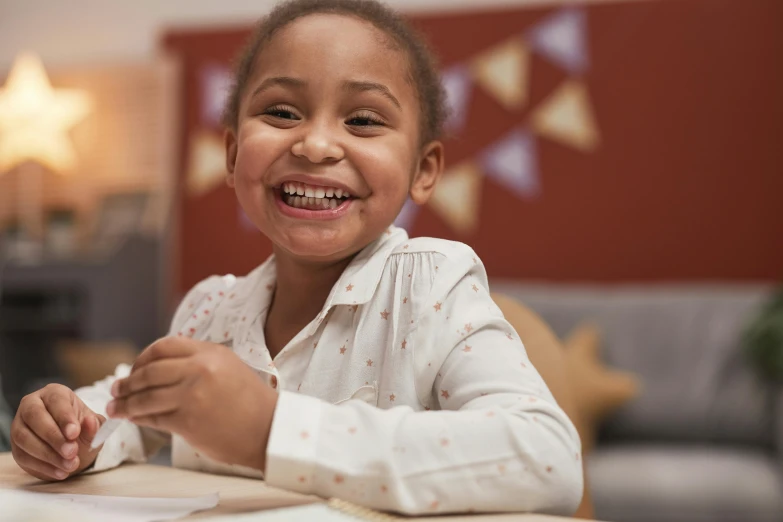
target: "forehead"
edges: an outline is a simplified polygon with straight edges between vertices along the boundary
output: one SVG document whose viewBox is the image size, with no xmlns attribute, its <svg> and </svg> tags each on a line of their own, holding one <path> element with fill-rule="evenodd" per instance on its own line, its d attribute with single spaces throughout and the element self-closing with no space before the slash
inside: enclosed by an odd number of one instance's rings
<svg viewBox="0 0 783 522">
<path fill-rule="evenodd" d="M 410 74 L 408 61 L 404 51 L 385 33 L 370 23 L 353 16 L 334 14 L 311 14 L 295 20 L 281 29 L 264 45 L 256 58 L 251 81 L 256 81 L 267 76 L 291 76 L 305 79 L 309 82 L 327 83 L 361 79 L 385 84 L 398 96 L 416 96 L 408 80 Z"/>
</svg>

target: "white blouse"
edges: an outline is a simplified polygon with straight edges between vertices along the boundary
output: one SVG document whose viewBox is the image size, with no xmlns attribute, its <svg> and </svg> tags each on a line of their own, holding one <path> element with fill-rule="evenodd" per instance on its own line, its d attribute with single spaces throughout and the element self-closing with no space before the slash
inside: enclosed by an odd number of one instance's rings
<svg viewBox="0 0 783 522">
<path fill-rule="evenodd" d="M 300 332 L 272 360 L 265 344 L 263 329 L 275 284 L 276 270 L 274 255 L 245 277 L 213 276 L 194 286 L 177 310 L 170 333 L 227 345 L 279 394 L 267 450 L 266 473 L 209 460 L 175 434 L 171 443 L 174 466 L 205 471 L 263 477 L 269 485 L 324 497 L 337 497 L 370 507 L 412 514 L 477 511 L 530 511 L 572 515 L 580 502 L 583 486 L 579 436 L 528 358 L 519 337 L 490 298 L 485 268 L 471 248 L 461 243 L 429 238 L 409 239 L 404 230 L 392 228 L 357 255 L 337 281 L 318 316 Z M 141 461 L 155 449 L 146 432 L 127 422 L 104 443 L 93 470 L 109 469 L 126 460 Z M 128 374 L 129 366 L 120 366 L 114 376 L 76 392 L 94 411 L 104 414 L 113 380 Z"/>
</svg>

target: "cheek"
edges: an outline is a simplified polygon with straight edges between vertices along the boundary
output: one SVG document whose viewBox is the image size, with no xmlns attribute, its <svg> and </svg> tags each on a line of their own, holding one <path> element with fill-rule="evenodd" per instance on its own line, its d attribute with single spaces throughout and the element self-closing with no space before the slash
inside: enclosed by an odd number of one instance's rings
<svg viewBox="0 0 783 522">
<path fill-rule="evenodd" d="M 414 158 L 415 149 L 404 139 L 391 139 L 384 143 L 378 142 L 360 148 L 354 160 L 357 167 L 374 193 L 397 199 L 405 197 L 409 189 L 412 169 L 415 163 Z"/>
<path fill-rule="evenodd" d="M 247 183 L 261 181 L 272 164 L 288 150 L 288 144 L 278 130 L 252 122 L 242 127 L 239 136 L 235 172 L 237 183 L 243 182 Z"/>
</svg>

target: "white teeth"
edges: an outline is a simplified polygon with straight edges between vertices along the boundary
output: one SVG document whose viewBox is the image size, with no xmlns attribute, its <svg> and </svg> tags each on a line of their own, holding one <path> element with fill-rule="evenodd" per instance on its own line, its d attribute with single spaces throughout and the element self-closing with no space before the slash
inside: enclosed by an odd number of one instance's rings
<svg viewBox="0 0 783 522">
<path fill-rule="evenodd" d="M 305 191 L 304 190 L 304 186 L 302 185 L 296 185 L 296 194 L 300 196 L 304 195 Z"/>
<path fill-rule="evenodd" d="M 337 207 L 338 203 L 336 199 L 331 199 L 329 203 L 331 209 L 335 209 Z"/>
<path fill-rule="evenodd" d="M 343 193 L 343 190 L 338 188 L 334 190 L 334 196 L 338 198 L 342 197 Z"/>
<path fill-rule="evenodd" d="M 351 196 L 347 191 L 343 193 L 343 196 L 347 198 L 351 197 Z"/>
<path fill-rule="evenodd" d="M 308 204 L 313 205 L 315 204 L 315 198 L 313 197 L 309 197 L 308 200 Z"/>
<path fill-rule="evenodd" d="M 325 192 L 325 196 L 328 198 L 329 198 L 333 197 L 334 193 L 334 189 L 332 188 L 327 188 Z"/>
<path fill-rule="evenodd" d="M 304 193 L 305 191 L 305 196 L 309 198 L 312 197 L 314 197 L 314 191 L 312 188 L 306 187 L 305 188 Z"/>
<path fill-rule="evenodd" d="M 294 205 L 296 207 L 301 207 L 301 199 L 299 196 L 295 196 L 293 199 Z"/>
<path fill-rule="evenodd" d="M 326 193 L 324 188 L 320 188 L 320 187 L 315 189 L 315 197 L 318 198 L 324 198 L 325 194 Z"/>
</svg>

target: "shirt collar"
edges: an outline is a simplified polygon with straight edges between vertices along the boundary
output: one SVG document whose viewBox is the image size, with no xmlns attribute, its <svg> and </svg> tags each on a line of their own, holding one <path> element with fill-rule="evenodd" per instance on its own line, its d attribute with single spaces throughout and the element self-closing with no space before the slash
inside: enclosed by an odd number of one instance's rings
<svg viewBox="0 0 783 522">
<path fill-rule="evenodd" d="M 370 301 L 376 290 L 383 274 L 388 257 L 397 246 L 409 238 L 404 229 L 391 226 L 379 238 L 359 252 L 349 264 L 333 287 L 321 311 L 313 322 L 305 328 L 307 335 L 312 335 L 334 305 L 362 305 Z M 241 297 L 245 304 L 241 312 L 235 337 L 241 341 L 247 340 L 247 334 L 259 329 L 263 330 L 263 325 L 255 324 L 264 318 L 271 302 L 271 297 L 274 290 L 277 270 L 275 258 L 273 254 L 265 262 L 248 274 Z"/>
<path fill-rule="evenodd" d="M 322 314 L 326 314 L 333 305 L 359 305 L 367 303 L 375 293 L 384 271 L 388 257 L 397 246 L 408 239 L 408 235 L 404 229 L 392 226 L 375 241 L 358 253 L 346 268 L 334 286 L 325 304 Z"/>
</svg>

